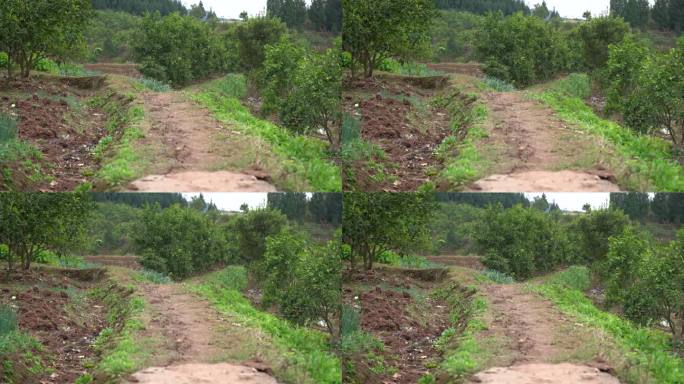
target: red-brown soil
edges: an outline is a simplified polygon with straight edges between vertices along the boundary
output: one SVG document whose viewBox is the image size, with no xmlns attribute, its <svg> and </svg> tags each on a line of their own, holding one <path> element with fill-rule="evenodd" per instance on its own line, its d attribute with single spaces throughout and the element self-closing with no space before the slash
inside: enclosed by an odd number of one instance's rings
<svg viewBox="0 0 684 384">
<path fill-rule="evenodd" d="M 347 276 L 348 283 L 354 284 L 371 285 L 370 289 L 363 290 L 344 288 L 344 300 L 347 304 L 360 309 L 360 328 L 382 341 L 386 348 L 382 354 L 386 364 L 394 368 L 396 372 L 392 373 L 376 374 L 371 371 L 371 362 L 355 361 L 357 379 L 361 379 L 364 383 L 382 383 L 413 384 L 428 371 L 427 363 L 438 354 L 433 343 L 449 325 L 448 318 L 448 309 L 445 304 L 428 295 L 424 296 L 419 302 L 406 290 L 413 289 L 425 291 L 436 285 L 413 279 L 401 274 L 386 274 L 380 271 L 371 271 Z M 422 316 L 424 310 L 429 311 L 429 315 Z"/>
<path fill-rule="evenodd" d="M 613 183 L 616 179 L 601 162 L 603 154 L 597 152 L 595 163 L 592 169 L 580 169 L 573 171 L 566 169 L 573 167 L 572 163 L 591 153 L 596 145 L 591 138 L 579 134 L 555 116 L 554 111 L 534 100 L 527 100 L 521 92 L 492 92 L 483 96 L 489 108 L 494 127 L 488 131 L 489 138 L 482 145 L 505 148 L 504 159 L 501 159 L 496 175 L 489 176 L 473 184 L 470 189 L 474 191 L 518 192 L 530 192 L 542 190 L 572 192 L 608 192 L 619 191 L 619 187 Z"/>
<path fill-rule="evenodd" d="M 93 282 L 86 282 L 73 279 L 57 272 L 34 272 L 12 275 L 9 280 L 0 283 L 4 287 L 0 293 L 0 302 L 12 306 L 17 312 L 19 329 L 32 335 L 44 346 L 43 357 L 48 366 L 53 369 L 54 373 L 41 379 L 40 383 L 72 383 L 83 373 L 89 360 L 96 356 L 91 344 L 105 326 L 104 316 L 105 308 L 98 302 L 84 294 L 83 290 L 93 286 Z"/>
<path fill-rule="evenodd" d="M 11 82 L 10 86 L 13 92 L 23 92 L 0 97 L 0 112 L 18 118 L 17 133 L 18 138 L 30 142 L 43 154 L 42 164 L 45 171 L 53 180 L 32 187 L 39 190 L 50 191 L 70 191 L 88 179 L 84 174 L 92 170 L 97 166 L 97 162 L 91 154 L 92 150 L 106 133 L 105 126 L 105 115 L 101 111 L 84 105 L 77 109 L 67 102 L 67 98 L 76 99 L 87 97 L 89 93 L 47 81 L 36 79 L 32 80 Z M 18 186 L 24 189 L 21 180 L 17 180 Z"/>
<path fill-rule="evenodd" d="M 430 179 L 427 173 L 430 168 L 440 166 L 434 152 L 439 144 L 452 133 L 449 127 L 450 117 L 445 110 L 429 105 L 430 98 L 439 91 L 419 88 L 397 79 L 390 81 L 377 79 L 360 80 L 349 83 L 347 87 L 355 92 L 354 96 L 347 93 L 344 97 L 345 110 L 361 120 L 361 137 L 379 146 L 387 155 L 386 173 L 395 181 L 390 180 L 380 183 L 370 180 L 370 175 L 364 175 L 363 164 L 355 164 L 355 187 L 360 190 L 369 191 L 414 191 Z M 423 104 L 420 108 L 415 102 Z"/>
<path fill-rule="evenodd" d="M 166 164 L 158 175 L 148 175 L 131 183 L 128 188 L 134 191 L 195 192 L 200 190 L 219 192 L 234 191 L 267 192 L 277 190 L 268 183 L 270 176 L 261 170 L 255 170 L 250 174 L 246 173 L 214 172 L 214 168 L 222 168 L 224 161 L 221 151 L 217 146 L 221 141 L 220 136 L 225 129 L 221 125 L 208 111 L 185 99 L 181 94 L 174 92 L 159 93 L 147 92 L 142 95 L 147 115 L 151 125 L 146 137 L 147 142 L 162 146 L 163 159 L 156 159 L 159 164 Z"/>
</svg>

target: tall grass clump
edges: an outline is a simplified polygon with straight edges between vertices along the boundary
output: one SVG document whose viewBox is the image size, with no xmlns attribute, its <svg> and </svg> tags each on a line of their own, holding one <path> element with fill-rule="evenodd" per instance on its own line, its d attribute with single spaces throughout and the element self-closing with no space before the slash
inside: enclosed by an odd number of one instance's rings
<svg viewBox="0 0 684 384">
<path fill-rule="evenodd" d="M 142 86 L 147 89 L 151 90 L 155 92 L 167 92 L 171 91 L 171 86 L 168 84 L 161 81 L 154 79 L 144 77 L 136 81 Z"/>
<path fill-rule="evenodd" d="M 498 92 L 511 92 L 516 89 L 514 85 L 503 80 L 498 79 L 493 77 L 487 76 L 482 82 L 485 86 L 494 90 Z"/>
<path fill-rule="evenodd" d="M 17 328 L 17 318 L 16 314 L 12 308 L 8 305 L 4 304 L 0 304 L 0 337 L 3 337 L 11 332 L 15 331 Z"/>
<path fill-rule="evenodd" d="M 504 273 L 495 270 L 487 269 L 482 272 L 481 274 L 488 279 L 498 284 L 510 284 L 514 283 L 513 277 Z"/>
<path fill-rule="evenodd" d="M 16 126 L 17 128 L 17 121 L 13 118 L 9 116 L 0 113 L 0 144 L 5 143 L 15 138 L 17 133 Z"/>
</svg>

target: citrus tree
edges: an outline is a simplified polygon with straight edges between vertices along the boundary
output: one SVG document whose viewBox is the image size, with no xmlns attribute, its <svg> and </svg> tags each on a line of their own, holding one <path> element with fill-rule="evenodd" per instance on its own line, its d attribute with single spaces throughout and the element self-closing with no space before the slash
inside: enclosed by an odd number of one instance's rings
<svg viewBox="0 0 684 384">
<path fill-rule="evenodd" d="M 25 78 L 29 77 L 30 72 L 38 61 L 53 54 L 67 55 L 69 49 L 82 45 L 83 39 L 83 31 L 92 14 L 90 0 L 2 0 L 0 4 L 0 49 L 9 55 L 8 76 L 12 75 L 12 62 L 19 66 L 21 77 Z"/>
</svg>

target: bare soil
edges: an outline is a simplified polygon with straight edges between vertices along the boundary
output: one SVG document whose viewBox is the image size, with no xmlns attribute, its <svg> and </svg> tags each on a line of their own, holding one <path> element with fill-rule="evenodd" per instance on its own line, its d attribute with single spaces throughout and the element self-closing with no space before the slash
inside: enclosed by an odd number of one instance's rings
<svg viewBox="0 0 684 384">
<path fill-rule="evenodd" d="M 484 76 L 482 69 L 482 65 L 478 63 L 465 63 L 447 62 L 442 63 L 427 63 L 427 67 L 433 70 L 439 71 L 452 74 L 459 74 L 466 75 L 479 78 Z"/>
<path fill-rule="evenodd" d="M 90 263 L 106 266 L 112 266 L 123 267 L 128 268 L 133 270 L 137 270 L 142 268 L 139 262 L 138 256 L 118 256 L 99 255 L 95 256 L 85 256 L 84 260 Z"/>
<path fill-rule="evenodd" d="M 493 368 L 477 374 L 470 379 L 470 383 L 495 384 L 541 384 L 545 383 L 564 384 L 575 384 L 579 383 L 588 384 L 620 384 L 619 380 L 614 377 L 595 368 L 585 366 L 570 364 L 528 364 L 504 368 Z"/>
<path fill-rule="evenodd" d="M 151 126 L 146 136 L 146 142 L 163 146 L 162 154 L 165 159 L 158 159 L 156 166 L 162 171 L 157 175 L 147 176 L 130 184 L 129 189 L 136 191 L 194 192 L 199 190 L 206 191 L 274 191 L 275 187 L 269 184 L 270 176 L 262 170 L 255 170 L 247 173 L 213 172 L 213 168 L 221 168 L 224 160 L 218 145 L 221 141 L 221 134 L 224 129 L 217 120 L 212 117 L 208 111 L 185 99 L 180 93 L 174 92 L 157 93 L 145 92 L 142 97 Z"/>
<path fill-rule="evenodd" d="M 432 262 L 448 266 L 455 266 L 473 269 L 474 270 L 481 270 L 485 269 L 481 261 L 481 256 L 470 256 L 448 255 L 439 255 L 437 256 L 428 256 L 427 259 Z"/>
<path fill-rule="evenodd" d="M 429 104 L 431 98 L 436 94 L 437 90 L 423 88 L 410 84 L 408 80 L 400 77 L 389 79 L 378 78 L 354 81 L 347 86 L 351 90 L 343 97 L 346 111 L 361 120 L 361 137 L 381 148 L 387 156 L 385 163 L 388 179 L 380 182 L 372 179 L 370 174 L 365 174 L 363 163 L 354 165 L 355 180 L 353 182 L 358 190 L 371 191 L 413 191 L 429 180 L 428 170 L 440 164 L 434 153 L 437 147 L 451 132 L 449 127 L 450 117 L 446 111 Z"/>
<path fill-rule="evenodd" d="M 143 77 L 140 73 L 137 68 L 138 68 L 137 64 L 129 63 L 92 63 L 88 64 L 84 64 L 84 68 L 88 70 L 93 71 L 100 72 L 106 74 L 110 74 L 121 75 L 136 78 Z"/>
<path fill-rule="evenodd" d="M 42 165 L 46 173 L 53 180 L 29 187 L 42 191 L 70 191 L 87 180 L 87 175 L 97 167 L 97 162 L 91 154 L 92 150 L 106 133 L 105 124 L 106 117 L 103 112 L 85 105 L 69 104 L 68 100 L 79 104 L 88 97 L 93 95 L 93 91 L 85 91 L 47 80 L 36 78 L 35 79 L 14 81 L 9 84 L 8 92 L 0 92 L 0 112 L 18 118 L 17 137 L 34 145 L 43 155 Z M 27 179 L 30 175 L 15 174 L 14 178 L 18 188 L 25 191 L 29 186 Z M 12 164 L 6 165 L 16 170 Z"/>
<path fill-rule="evenodd" d="M 132 375 L 128 380 L 129 382 L 154 384 L 171 383 L 204 383 L 208 384 L 231 383 L 268 384 L 277 382 L 269 374 L 272 370 L 260 361 L 249 361 L 241 365 L 223 364 L 213 364 L 214 360 L 221 357 L 224 348 L 231 348 L 231 342 L 221 331 L 225 321 L 207 302 L 185 291 L 181 285 L 176 284 L 154 285 L 150 284 L 143 287 L 143 292 L 152 309 L 154 316 L 147 331 L 153 334 L 161 334 L 170 344 L 171 351 L 157 351 L 158 354 L 164 354 L 169 356 L 164 366 L 147 368 Z"/>
<path fill-rule="evenodd" d="M 1 281 L 0 303 L 12 306 L 17 312 L 19 330 L 32 334 L 44 347 L 42 356 L 54 373 L 40 379 L 40 383 L 71 384 L 85 372 L 89 361 L 97 356 L 92 344 L 106 324 L 104 319 L 105 309 L 103 305 L 85 294 L 85 290 L 94 286 L 95 282 L 85 276 L 85 281 L 69 277 L 58 270 L 47 271 L 38 271 L 12 274 L 8 279 Z"/>
<path fill-rule="evenodd" d="M 411 278 L 405 274 L 388 273 L 380 270 L 361 272 L 346 276 L 347 284 L 343 291 L 345 302 L 349 305 L 359 308 L 361 315 L 361 329 L 372 334 L 384 343 L 385 349 L 382 354 L 386 364 L 393 367 L 393 371 L 374 373 L 372 364 L 361 359 L 354 362 L 356 370 L 355 374 L 357 379 L 365 383 L 380 383 L 413 384 L 429 370 L 427 366 L 433 357 L 438 354 L 433 343 L 449 325 L 447 306 L 426 294 L 437 284 Z M 408 292 L 412 289 L 425 292 L 425 296 L 418 300 Z"/>
<path fill-rule="evenodd" d="M 572 164 L 579 163 L 589 153 L 593 153 L 595 145 L 590 138 L 584 137 L 556 118 L 552 110 L 536 101 L 526 99 L 522 93 L 517 92 L 493 92 L 485 95 L 484 99 L 489 107 L 494 126 L 490 131 L 484 145 L 506 148 L 504 158 L 498 166 L 498 174 L 476 182 L 469 188 L 474 191 L 523 192 L 539 191 L 592 192 L 606 192 L 619 191 L 619 187 L 614 184 L 615 178 L 601 162 L 601 153 L 590 168 L 581 167 L 573 171 L 558 171 L 559 169 L 578 168 Z"/>
</svg>

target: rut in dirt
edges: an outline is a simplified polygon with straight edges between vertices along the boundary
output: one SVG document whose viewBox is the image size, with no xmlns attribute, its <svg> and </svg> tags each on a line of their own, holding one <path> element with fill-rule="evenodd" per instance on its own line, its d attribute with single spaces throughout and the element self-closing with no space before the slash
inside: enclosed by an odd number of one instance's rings
<svg viewBox="0 0 684 384">
<path fill-rule="evenodd" d="M 483 288 L 493 314 L 493 320 L 484 335 L 501 340 L 506 340 L 510 343 L 497 352 L 503 356 L 496 360 L 506 366 L 491 368 L 476 374 L 468 381 L 472 383 L 507 384 L 537 384 L 550 383 L 569 384 L 578 382 L 592 384 L 619 384 L 619 381 L 608 373 L 612 369 L 599 359 L 584 365 L 563 363 L 557 364 L 578 348 L 578 344 L 584 342 L 575 335 L 568 334 L 567 329 L 573 328 L 573 323 L 559 312 L 550 301 L 541 298 L 534 293 L 527 291 L 522 284 L 497 285 L 493 284 Z"/>
<path fill-rule="evenodd" d="M 190 192 L 194 191 L 217 192 L 231 191 L 236 192 L 274 192 L 277 188 L 260 178 L 265 178 L 262 171 L 253 174 L 225 171 L 213 172 L 213 168 L 222 167 L 223 159 L 220 152 L 231 143 L 223 142 L 220 134 L 224 129 L 218 121 L 211 116 L 209 112 L 199 107 L 176 92 L 155 93 L 147 92 L 142 94 L 147 116 L 151 123 L 146 141 L 154 146 L 162 144 L 162 155 L 168 164 L 160 175 L 149 175 L 131 183 L 129 187 L 133 191 L 152 192 Z"/>
<path fill-rule="evenodd" d="M 495 126 L 490 130 L 486 145 L 505 148 L 506 168 L 499 171 L 504 173 L 489 176 L 474 183 L 471 187 L 472 191 L 521 192 L 539 191 L 588 192 L 617 192 L 621 189 L 613 183 L 614 177 L 602 164 L 596 164 L 593 169 L 574 171 L 570 170 L 556 171 L 565 167 L 575 159 L 581 157 L 594 145 L 589 138 L 580 135 L 555 117 L 551 109 L 533 100 L 527 100 L 521 92 L 495 92 L 484 95 L 484 100 L 488 106 Z"/>
<path fill-rule="evenodd" d="M 152 309 L 153 318 L 149 326 L 152 332 L 159 332 L 170 342 L 171 354 L 166 365 L 162 367 L 149 367 L 131 375 L 129 382 L 153 384 L 174 383 L 197 383 L 212 384 L 233 383 L 256 384 L 276 384 L 276 379 L 261 371 L 265 369 L 257 364 L 239 365 L 222 363 L 216 364 L 211 363 L 221 356 L 222 349 L 230 346 L 230 342 L 221 334 L 220 329 L 226 320 L 210 307 L 208 303 L 187 292 L 178 284 L 150 285 L 143 287 L 143 292 Z"/>
</svg>

